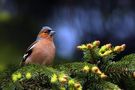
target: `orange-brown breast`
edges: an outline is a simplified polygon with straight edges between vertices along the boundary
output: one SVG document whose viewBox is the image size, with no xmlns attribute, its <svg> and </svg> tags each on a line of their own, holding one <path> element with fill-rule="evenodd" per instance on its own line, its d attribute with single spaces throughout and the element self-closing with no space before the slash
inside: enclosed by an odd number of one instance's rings
<svg viewBox="0 0 135 90">
<path fill-rule="evenodd" d="M 39 43 L 38 41 L 34 49 L 33 50 L 33 51 L 31 55 L 28 59 L 29 59 L 28 62 L 28 63 L 39 64 L 50 65 L 52 63 L 55 56 L 55 47 L 53 41 L 51 41 L 47 39 L 42 39 L 44 40 L 40 40 Z M 26 61 L 27 63 L 27 60 Z"/>
</svg>

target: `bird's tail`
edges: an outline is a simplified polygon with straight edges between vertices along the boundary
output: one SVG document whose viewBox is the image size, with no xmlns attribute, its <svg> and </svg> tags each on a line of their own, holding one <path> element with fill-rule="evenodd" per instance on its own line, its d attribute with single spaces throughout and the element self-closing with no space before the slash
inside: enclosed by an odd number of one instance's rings
<svg viewBox="0 0 135 90">
<path fill-rule="evenodd" d="M 23 67 L 25 64 L 24 60 L 21 61 L 19 66 Z"/>
</svg>

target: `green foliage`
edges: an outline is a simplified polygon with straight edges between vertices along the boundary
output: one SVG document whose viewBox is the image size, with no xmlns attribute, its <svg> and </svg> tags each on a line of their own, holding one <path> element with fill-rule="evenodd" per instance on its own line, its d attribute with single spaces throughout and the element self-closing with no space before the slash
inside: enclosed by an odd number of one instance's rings
<svg viewBox="0 0 135 90">
<path fill-rule="evenodd" d="M 100 81 L 98 82 L 94 83 L 96 82 L 91 83 L 91 86 L 90 84 L 91 87 L 90 86 L 88 90 L 121 90 L 118 86 L 112 83 L 105 81 Z"/>
<path fill-rule="evenodd" d="M 17 66 L 15 65 L 10 65 L 6 68 L 9 68 L 5 70 L 0 72 L 0 89 L 3 89 L 4 87 L 9 88 L 7 87 L 11 87 L 12 83 L 8 83 L 11 82 L 11 76 L 13 72 L 17 70 Z"/>
<path fill-rule="evenodd" d="M 128 55 L 121 59 L 120 61 L 112 63 L 113 64 L 108 65 L 105 72 L 110 76 L 108 77 L 112 80 L 111 81 L 121 86 L 121 87 L 125 87 L 124 88 L 129 90 L 130 87 L 130 90 L 134 89 L 135 87 L 135 72 L 134 74 L 135 70 L 135 54 L 131 54 L 129 55 Z"/>
<path fill-rule="evenodd" d="M 32 90 L 40 90 L 44 89 L 59 90 L 122 90 L 120 89 L 129 90 L 134 90 L 135 88 L 135 54 L 131 54 L 124 57 L 120 60 L 115 62 L 114 57 L 119 53 L 125 50 L 125 44 L 118 46 L 112 47 L 111 44 L 107 44 L 100 47 L 99 48 L 100 41 L 95 41 L 93 42 L 88 44 L 84 44 L 80 46 L 76 47 L 81 50 L 82 50 L 84 55 L 83 57 L 84 61 L 82 62 L 76 62 L 61 64 L 53 66 L 32 65 L 28 65 L 23 67 L 19 67 L 15 66 L 11 67 L 7 70 L 0 73 L 0 89 L 9 90 L 16 90 L 14 89 L 21 90 L 27 89 Z"/>
</svg>

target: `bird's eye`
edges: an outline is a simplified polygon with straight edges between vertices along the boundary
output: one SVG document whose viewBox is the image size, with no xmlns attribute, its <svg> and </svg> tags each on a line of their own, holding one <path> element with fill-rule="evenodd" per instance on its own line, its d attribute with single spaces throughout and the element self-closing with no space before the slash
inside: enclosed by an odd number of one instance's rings
<svg viewBox="0 0 135 90">
<path fill-rule="evenodd" d="M 48 33 L 46 30 L 44 33 Z"/>
<path fill-rule="evenodd" d="M 52 30 L 48 30 L 48 33 L 52 32 L 50 31 Z"/>
<path fill-rule="evenodd" d="M 47 30 L 42 33 L 48 34 L 52 31 L 51 30 Z"/>
<path fill-rule="evenodd" d="M 48 31 L 44 31 L 44 33 L 48 33 Z"/>
</svg>

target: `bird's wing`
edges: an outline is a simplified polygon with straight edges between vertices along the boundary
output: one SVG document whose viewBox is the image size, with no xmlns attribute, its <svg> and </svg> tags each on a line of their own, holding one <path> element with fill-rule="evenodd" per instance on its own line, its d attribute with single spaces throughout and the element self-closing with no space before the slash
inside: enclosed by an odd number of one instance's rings
<svg viewBox="0 0 135 90">
<path fill-rule="evenodd" d="M 27 49 L 23 57 L 23 59 L 21 63 L 21 67 L 22 66 L 25 64 L 25 60 L 28 59 L 26 58 L 32 54 L 33 49 L 38 41 L 36 41 L 32 43 Z"/>
</svg>

